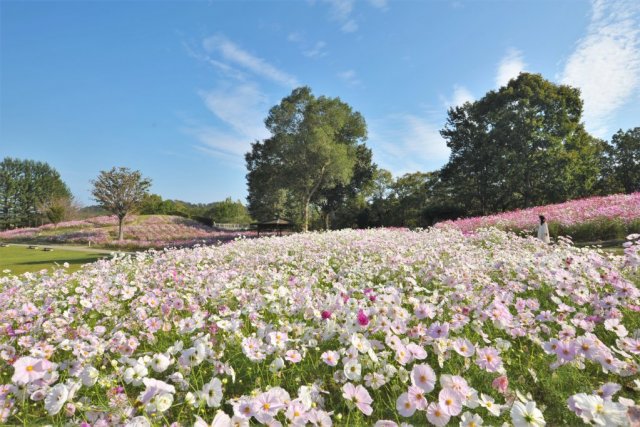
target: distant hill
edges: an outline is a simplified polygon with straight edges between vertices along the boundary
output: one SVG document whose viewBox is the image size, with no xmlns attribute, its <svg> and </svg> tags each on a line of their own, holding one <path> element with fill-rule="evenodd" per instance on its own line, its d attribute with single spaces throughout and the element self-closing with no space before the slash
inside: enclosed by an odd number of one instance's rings
<svg viewBox="0 0 640 427">
<path fill-rule="evenodd" d="M 59 223 L 56 228 L 51 224 L 33 228 L 22 228 L 0 232 L 0 240 L 7 242 L 37 243 L 77 244 L 108 247 L 159 248 L 181 246 L 191 246 L 197 244 L 211 244 L 233 240 L 238 237 L 252 237 L 256 233 L 252 231 L 219 231 L 193 220 L 177 216 L 163 215 L 133 215 L 126 218 L 123 242 L 117 242 L 117 220 L 115 216 L 107 216 L 103 215 Z M 88 212 L 93 212 L 88 208 L 83 208 Z"/>
<path fill-rule="evenodd" d="M 110 214 L 108 211 L 97 205 L 90 206 L 84 207 L 78 210 L 78 216 L 83 219 L 100 216 L 109 216 Z"/>
</svg>

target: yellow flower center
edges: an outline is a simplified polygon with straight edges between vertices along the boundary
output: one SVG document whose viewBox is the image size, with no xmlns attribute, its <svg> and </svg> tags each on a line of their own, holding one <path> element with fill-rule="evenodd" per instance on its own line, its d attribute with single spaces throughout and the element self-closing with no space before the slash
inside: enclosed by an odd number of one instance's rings
<svg viewBox="0 0 640 427">
<path fill-rule="evenodd" d="M 34 367 L 32 365 L 28 365 L 26 368 L 27 371 L 30 372 L 34 370 Z"/>
</svg>

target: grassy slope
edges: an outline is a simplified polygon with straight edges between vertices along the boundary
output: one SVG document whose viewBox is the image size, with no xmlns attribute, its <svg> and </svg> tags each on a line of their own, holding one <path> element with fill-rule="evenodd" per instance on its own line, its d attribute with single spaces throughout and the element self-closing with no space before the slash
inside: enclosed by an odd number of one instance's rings
<svg viewBox="0 0 640 427">
<path fill-rule="evenodd" d="M 56 263 L 60 266 L 66 262 L 70 265 L 68 269 L 70 272 L 78 270 L 84 264 L 93 262 L 105 256 L 105 255 L 97 253 L 89 253 L 77 251 L 63 250 L 55 249 L 51 252 L 45 252 L 41 249 L 35 250 L 19 246 L 10 246 L 6 247 L 0 247 L 0 276 L 7 275 L 3 271 L 7 269 L 11 270 L 10 274 L 21 274 L 25 272 L 35 272 L 47 268 L 56 267 Z"/>
</svg>

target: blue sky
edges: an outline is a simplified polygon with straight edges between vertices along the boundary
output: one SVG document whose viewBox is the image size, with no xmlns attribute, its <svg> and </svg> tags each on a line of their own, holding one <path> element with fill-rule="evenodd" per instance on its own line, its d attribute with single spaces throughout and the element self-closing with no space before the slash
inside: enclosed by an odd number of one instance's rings
<svg viewBox="0 0 640 427">
<path fill-rule="evenodd" d="M 44 1 L 0 1 L 0 155 L 45 161 L 57 169 L 81 203 L 90 204 L 90 181 L 101 171 L 118 165 L 138 169 L 153 181 L 152 191 L 168 198 L 199 202 L 246 198 L 244 155 L 252 141 L 268 136 L 263 124 L 266 113 L 296 86 L 309 85 L 315 94 L 341 98 L 366 117 L 375 163 L 397 174 L 434 170 L 446 163 L 449 151 L 437 132 L 444 126 L 447 107 L 481 97 L 523 71 L 536 72 L 553 81 L 581 88 L 585 105 L 584 124 L 594 135 L 607 139 L 617 130 L 640 126 L 640 2 L 633 0 L 609 1 L 463 1 L 320 0 L 310 1 Z"/>
</svg>

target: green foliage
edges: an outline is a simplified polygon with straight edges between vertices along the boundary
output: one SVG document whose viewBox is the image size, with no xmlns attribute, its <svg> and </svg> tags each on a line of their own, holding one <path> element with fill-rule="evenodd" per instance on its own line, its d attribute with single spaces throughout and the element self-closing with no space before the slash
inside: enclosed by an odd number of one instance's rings
<svg viewBox="0 0 640 427">
<path fill-rule="evenodd" d="M 100 206 L 116 215 L 119 221 L 119 227 L 118 240 L 123 240 L 123 227 L 124 219 L 128 213 L 136 209 L 147 193 L 148 189 L 151 185 L 151 180 L 142 177 L 140 171 L 131 171 L 130 169 L 122 167 L 117 168 L 113 167 L 110 171 L 101 171 L 97 179 L 92 181 L 93 187 L 92 194 L 94 198 L 100 205 Z"/>
<path fill-rule="evenodd" d="M 142 199 L 138 207 L 137 211 L 141 214 L 151 215 L 155 214 L 160 215 L 170 215 L 177 210 L 175 202 L 168 200 L 163 200 L 162 197 L 156 194 L 145 194 Z"/>
<path fill-rule="evenodd" d="M 624 192 L 629 193 L 640 191 L 640 127 L 636 127 L 625 132 L 621 130 L 612 136 L 611 144 L 607 150 L 609 155 L 608 159 L 610 163 L 608 166 L 614 180 L 622 188 Z"/>
<path fill-rule="evenodd" d="M 206 216 L 210 218 L 214 222 L 221 223 L 247 224 L 253 222 L 246 207 L 239 200 L 234 202 L 230 197 L 221 202 L 215 202 L 209 211 L 208 211 Z"/>
<path fill-rule="evenodd" d="M 581 124 L 582 104 L 578 89 L 552 83 L 535 74 L 522 73 L 497 91 L 490 91 L 482 99 L 449 110 L 447 124 L 441 132 L 451 150 L 451 158 L 442 171 L 442 178 L 452 187 L 454 200 L 467 208 L 469 214 L 483 214 L 552 203 L 591 194 L 600 171 L 600 160 L 603 144 L 586 133 Z"/>
<path fill-rule="evenodd" d="M 7 157 L 0 164 L 0 229 L 33 226 L 38 225 L 45 220 L 44 213 L 39 207 L 57 198 L 72 197 L 67 185 L 61 180 L 59 173 L 46 163 L 29 160 L 14 159 Z"/>
<path fill-rule="evenodd" d="M 301 221 L 301 228 L 306 232 L 310 221 L 310 205 L 317 205 L 327 198 L 326 191 L 341 185 L 349 184 L 354 174 L 358 144 L 366 138 L 366 125 L 363 117 L 338 98 L 315 97 L 307 86 L 296 89 L 287 97 L 271 109 L 265 123 L 272 136 L 264 141 L 252 143 L 252 150 L 245 156 L 248 172 L 247 177 L 249 193 L 249 212 L 255 219 L 262 220 L 294 214 L 293 218 Z"/>
</svg>

